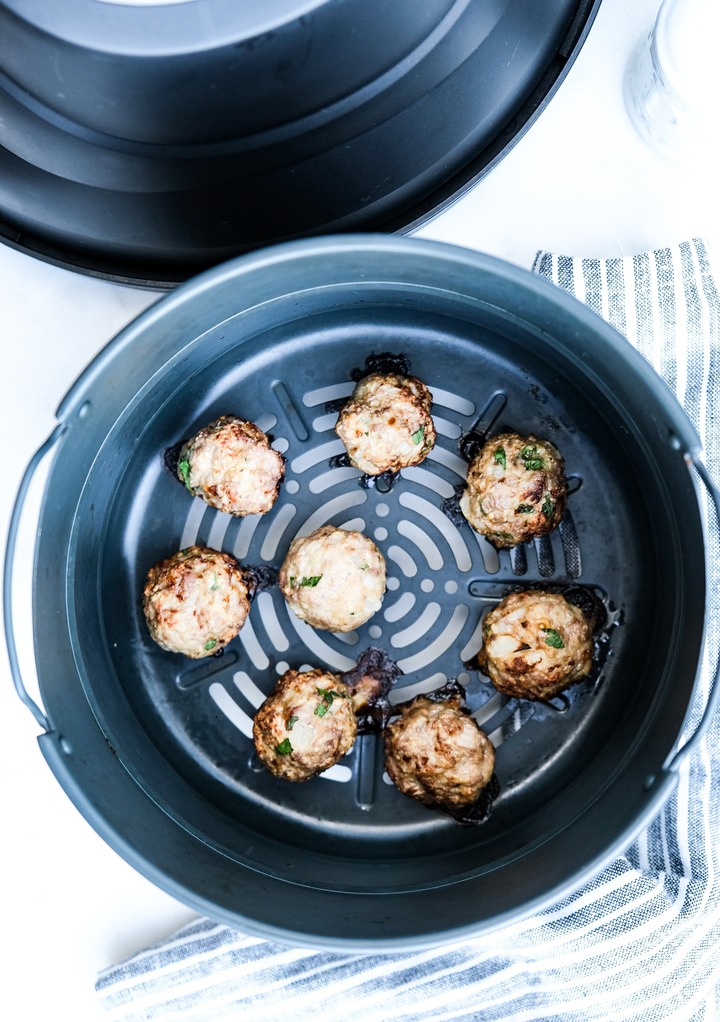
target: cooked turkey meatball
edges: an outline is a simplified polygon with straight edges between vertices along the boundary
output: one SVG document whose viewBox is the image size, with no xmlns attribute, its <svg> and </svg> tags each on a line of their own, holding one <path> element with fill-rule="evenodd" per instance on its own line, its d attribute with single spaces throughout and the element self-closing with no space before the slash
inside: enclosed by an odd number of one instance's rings
<svg viewBox="0 0 720 1022">
<path fill-rule="evenodd" d="M 466 487 L 460 500 L 460 508 L 470 524 L 496 547 L 506 548 L 549 533 L 559 524 L 565 508 L 567 489 L 562 456 L 554 444 L 531 435 L 525 437 L 512 433 L 503 433 L 486 442 L 469 467 Z"/>
<path fill-rule="evenodd" d="M 496 688 L 508 696 L 540 701 L 547 700 L 588 675 L 592 667 L 593 638 L 591 625 L 581 610 L 557 593 L 532 590 L 508 595 L 487 615 L 483 623 L 484 644 L 477 658 L 479 669 L 489 676 Z"/>
<path fill-rule="evenodd" d="M 154 565 L 148 572 L 143 594 L 143 608 L 151 636 L 163 649 L 193 658 L 207 657 L 217 652 L 240 632 L 249 611 L 249 595 L 242 569 L 236 560 L 228 554 L 193 545 Z"/>
<path fill-rule="evenodd" d="M 385 732 L 385 765 L 388 775 L 402 793 L 423 803 L 452 811 L 475 803 L 493 776 L 495 753 L 493 745 L 472 717 L 463 710 L 463 697 L 459 694 L 439 700 L 420 695 L 404 706 L 400 717 L 390 722 Z"/>
<path fill-rule="evenodd" d="M 289 670 L 279 679 L 273 692 L 258 709 L 254 719 L 253 738 L 257 754 L 274 775 L 290 781 L 305 781 L 328 769 L 345 755 L 353 746 L 357 733 L 356 717 L 348 688 L 335 674 L 319 669 L 304 672 Z"/>
<path fill-rule="evenodd" d="M 375 373 L 363 378 L 356 386 L 350 398 L 341 411 L 335 428 L 346 448 L 351 464 L 371 477 L 387 471 L 395 472 L 422 461 L 435 444 L 436 432 L 430 412 L 432 396 L 425 384 L 413 377 L 396 374 Z"/>
<path fill-rule="evenodd" d="M 271 509 L 278 495 L 285 469 L 283 456 L 271 448 L 268 436 L 254 424 L 226 414 L 208 424 L 182 446 L 178 461 L 178 475 L 192 494 L 198 496 L 211 506 L 234 516 L 242 516 L 265 513 Z"/>
<path fill-rule="evenodd" d="M 386 586 L 385 560 L 373 542 L 361 533 L 326 525 L 307 536 L 293 540 L 279 573 L 279 584 L 289 606 L 298 618 L 317 628 L 338 632 L 349 631 L 365 623 L 381 606 Z"/>
</svg>

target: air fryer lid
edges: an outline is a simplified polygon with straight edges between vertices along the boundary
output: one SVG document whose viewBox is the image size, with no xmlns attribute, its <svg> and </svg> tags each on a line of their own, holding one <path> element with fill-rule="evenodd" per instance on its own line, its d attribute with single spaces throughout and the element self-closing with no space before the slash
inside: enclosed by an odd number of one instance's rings
<svg viewBox="0 0 720 1022">
<path fill-rule="evenodd" d="M 506 151 L 545 102 L 576 55 L 601 0 L 431 0 L 276 0 L 244 5 L 232 0 L 204 0 L 159 7 L 81 0 L 52 4 L 37 0 L 8 0 L 0 6 L 0 236 L 25 250 L 72 267 L 141 282 L 174 282 L 221 260 L 274 241 L 320 232 L 404 228 L 436 211 Z"/>
<path fill-rule="evenodd" d="M 572 889 L 629 842 L 667 797 L 675 774 L 665 770 L 691 700 L 702 641 L 704 606 L 703 535 L 697 497 L 681 451 L 698 449 L 697 436 L 664 385 L 623 339 L 581 304 L 526 272 L 485 256 L 427 242 L 359 236 L 294 243 L 235 260 L 178 288 L 128 327 L 83 375 L 58 411 L 64 427 L 47 483 L 37 551 L 34 598 L 38 675 L 51 729 L 40 739 L 47 759 L 74 801 L 107 841 L 145 875 L 195 908 L 240 929 L 313 946 L 376 948 L 441 943 L 496 926 Z M 343 671 L 368 646 L 382 646 L 401 663 L 397 700 L 461 677 L 472 709 L 496 745 L 501 792 L 488 823 L 469 829 L 402 796 L 384 777 L 380 741 L 368 735 L 328 775 L 300 785 L 276 781 L 254 758 L 250 733 L 252 714 L 285 666 L 320 665 Z M 390 582 L 382 611 L 354 634 L 316 633 L 293 618 L 276 589 L 258 595 L 245 628 L 220 657 L 194 663 L 161 650 L 148 638 L 139 601 L 149 565 L 194 541 L 233 552 L 248 564 L 280 564 L 292 538 L 324 523 L 364 529 L 387 556 Z M 480 646 L 480 616 L 512 585 L 564 581 L 584 584 L 604 600 L 610 622 L 598 641 L 596 673 L 553 706 L 507 700 L 464 664 Z M 465 472 L 459 442 L 472 429 L 492 432 L 506 427 L 551 438 L 564 454 L 572 491 L 563 525 L 551 537 L 499 554 L 441 510 Z M 342 449 L 332 429 L 338 401 L 350 393 L 353 373 L 372 351 L 403 352 L 432 391 L 439 442 L 423 466 L 403 472 L 390 490 L 361 486 L 358 472 L 332 461 Z M 235 411 L 263 425 L 287 457 L 287 477 L 277 508 L 259 519 L 232 519 L 191 498 L 164 466 L 163 451 L 218 414 Z"/>
</svg>

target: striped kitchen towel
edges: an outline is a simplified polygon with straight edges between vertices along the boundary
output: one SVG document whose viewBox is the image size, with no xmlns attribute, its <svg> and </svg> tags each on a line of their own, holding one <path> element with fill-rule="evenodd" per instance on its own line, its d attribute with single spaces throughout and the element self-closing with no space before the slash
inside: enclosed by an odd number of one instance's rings
<svg viewBox="0 0 720 1022">
<path fill-rule="evenodd" d="M 320 1022 L 455 1022 L 466 1019 L 493 1022 L 610 1020 L 704 1022 L 720 1019 L 720 744 L 720 721 L 715 717 L 703 741 L 683 765 L 678 790 L 660 815 L 629 849 L 580 890 L 541 913 L 486 936 L 437 950 L 386 954 L 335 954 L 281 946 L 199 917 L 166 941 L 102 972 L 95 987 L 110 1022 L 212 1022 L 235 1019 L 253 1022 L 282 1018 Z M 587 303 L 626 336 L 664 377 L 699 431 L 711 473 L 720 478 L 720 299 L 706 243 L 695 240 L 635 256 L 602 260 L 538 253 L 532 269 Z M 706 701 L 720 642 L 720 543 L 715 512 L 708 504 L 711 564 L 715 573 L 709 592 L 709 633 L 694 719 Z"/>
</svg>

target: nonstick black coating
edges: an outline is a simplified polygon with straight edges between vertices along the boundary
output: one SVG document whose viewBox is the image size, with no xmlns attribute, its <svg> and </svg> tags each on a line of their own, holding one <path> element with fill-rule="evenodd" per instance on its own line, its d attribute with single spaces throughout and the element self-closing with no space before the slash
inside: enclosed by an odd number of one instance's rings
<svg viewBox="0 0 720 1022">
<path fill-rule="evenodd" d="M 370 236 L 285 246 L 214 270 L 163 301 L 116 341 L 79 383 L 60 412 L 70 426 L 48 480 L 35 587 L 40 680 L 47 712 L 71 753 L 56 770 L 73 775 L 72 794 L 85 814 L 132 863 L 191 904 L 243 928 L 302 943 L 370 946 L 438 942 L 499 923 L 566 889 L 630 838 L 668 790 L 663 768 L 678 737 L 693 689 L 702 638 L 704 596 L 703 539 L 696 496 L 681 451 L 698 443 L 682 413 L 640 358 L 597 317 L 549 285 L 495 260 L 443 246 Z M 397 700 L 457 677 L 466 687 L 469 704 L 495 744 L 501 790 L 488 823 L 467 828 L 404 797 L 383 776 L 381 739 L 366 735 L 329 775 L 300 785 L 275 780 L 255 758 L 250 735 L 252 714 L 287 665 L 346 669 L 371 645 L 385 649 L 404 669 L 392 696 Z M 195 541 L 236 554 L 245 564 L 279 566 L 293 538 L 325 523 L 361 529 L 375 540 L 388 561 L 389 588 L 382 610 L 355 634 L 337 636 L 298 624 L 275 587 L 258 594 L 242 634 L 219 656 L 196 662 L 162 651 L 148 636 L 139 598 L 150 565 Z M 591 677 L 548 706 L 507 699 L 466 663 L 479 649 L 481 616 L 512 586 L 543 584 L 584 584 L 604 601 L 608 619 L 597 635 L 596 667 Z M 464 474 L 463 437 L 506 429 L 550 438 L 564 454 L 571 492 L 564 521 L 551 537 L 499 554 L 447 511 Z M 401 353 L 433 393 L 439 443 L 423 465 L 375 487 L 335 459 L 344 451 L 331 425 L 371 352 Z M 288 459 L 285 483 L 273 512 L 258 518 L 235 520 L 192 498 L 165 465 L 166 450 L 223 412 L 248 417 L 267 430 Z M 48 619 L 66 591 L 67 620 Z"/>
<path fill-rule="evenodd" d="M 0 238 L 35 256 L 88 272 L 145 285 L 166 287 L 233 256 L 284 240 L 336 232 L 406 230 L 437 214 L 507 153 L 547 104 L 579 52 L 601 3 L 597 0 L 317 0 L 246 3 L 216 0 L 171 5 L 103 3 L 87 0 L 28 5 L 27 0 L 6 0 L 0 7 Z"/>
</svg>

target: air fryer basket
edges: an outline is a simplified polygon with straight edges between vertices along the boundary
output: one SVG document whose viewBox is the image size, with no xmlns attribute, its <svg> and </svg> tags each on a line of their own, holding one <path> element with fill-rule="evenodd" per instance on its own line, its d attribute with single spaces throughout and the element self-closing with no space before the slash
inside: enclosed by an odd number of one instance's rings
<svg viewBox="0 0 720 1022">
<path fill-rule="evenodd" d="M 703 638 L 705 593 L 704 536 L 696 489 L 684 455 L 700 446 L 691 426 L 662 383 L 625 341 L 579 303 L 526 272 L 484 256 L 432 243 L 369 235 L 288 244 L 230 262 L 178 288 L 118 336 L 85 373 L 64 401 L 41 517 L 33 590 L 38 674 L 49 727 L 40 742 L 53 770 L 86 817 L 139 870 L 202 913 L 274 939 L 317 946 L 376 948 L 437 944 L 492 928 L 573 889 L 628 842 L 666 799 L 675 782 L 672 760 L 693 693 Z M 467 828 L 402 796 L 383 775 L 381 738 L 364 735 L 341 764 L 306 784 L 274 779 L 252 755 L 251 716 L 286 666 L 317 665 L 343 671 L 369 646 L 380 646 L 400 662 L 395 700 L 460 679 L 478 720 L 496 745 L 500 793 L 488 823 Z M 257 594 L 247 625 L 221 656 L 193 662 L 161 650 L 148 637 L 139 601 L 145 573 L 153 562 L 195 542 L 232 552 L 246 564 L 279 566 L 292 538 L 326 523 L 362 530 L 375 540 L 388 561 L 389 587 L 382 610 L 355 634 L 313 631 L 290 614 L 276 587 Z M 597 667 L 591 678 L 548 706 L 506 699 L 466 664 L 479 649 L 481 616 L 512 586 L 570 581 L 589 587 L 604 601 L 609 618 L 597 641 Z M 444 512 L 465 472 L 460 440 L 469 432 L 492 433 L 506 428 L 551 438 L 564 454 L 571 487 L 568 511 L 553 536 L 500 553 Z M 392 485 L 364 485 L 359 472 L 333 460 L 344 450 L 332 429 L 338 406 L 372 352 L 403 354 L 432 391 L 439 443 L 423 465 L 402 472 Z M 278 505 L 266 516 L 235 520 L 190 497 L 164 464 L 164 451 L 216 416 L 230 411 L 258 422 L 288 459 L 286 479 Z"/>
</svg>

